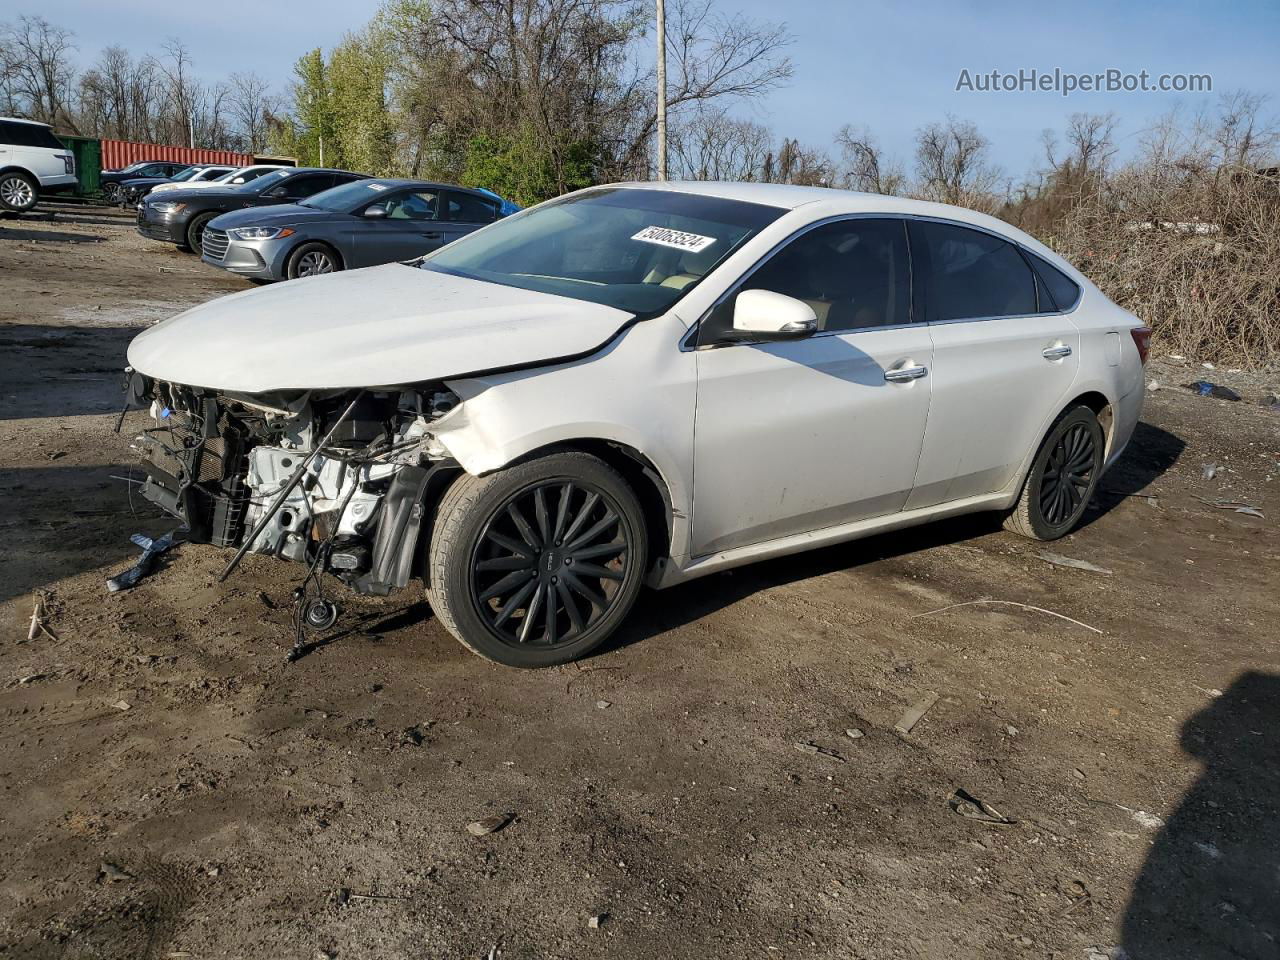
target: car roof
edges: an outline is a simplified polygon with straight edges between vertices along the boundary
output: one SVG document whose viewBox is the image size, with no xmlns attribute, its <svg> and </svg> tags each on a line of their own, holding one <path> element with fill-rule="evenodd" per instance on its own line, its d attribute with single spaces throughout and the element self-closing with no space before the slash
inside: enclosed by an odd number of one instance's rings
<svg viewBox="0 0 1280 960">
<path fill-rule="evenodd" d="M 864 213 L 908 215 L 941 219 L 970 224 L 1005 236 L 1029 240 L 1037 247 L 1043 247 L 1040 243 L 1007 222 L 971 209 L 945 204 L 893 196 L 822 187 L 751 182 L 678 181 L 638 181 L 604 185 L 615 188 L 662 190 L 742 201 L 792 210 L 814 203 L 823 203 L 823 216 Z"/>
<path fill-rule="evenodd" d="M 407 186 L 412 187 L 424 187 L 462 191 L 479 195 L 492 199 L 492 197 L 475 188 L 464 187 L 456 184 L 410 178 L 379 178 L 369 178 L 374 182 L 391 187 Z"/>
<path fill-rule="evenodd" d="M 38 121 L 23 118 L 9 117 L 0 117 L 0 121 L 7 122 L 14 122 L 46 127 L 52 129 L 50 124 Z"/>
</svg>

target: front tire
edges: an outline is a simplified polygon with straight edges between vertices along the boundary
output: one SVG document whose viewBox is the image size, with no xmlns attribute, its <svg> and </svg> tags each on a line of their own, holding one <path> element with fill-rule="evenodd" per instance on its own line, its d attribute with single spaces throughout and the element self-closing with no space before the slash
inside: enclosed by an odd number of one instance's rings
<svg viewBox="0 0 1280 960">
<path fill-rule="evenodd" d="M 36 207 L 38 199 L 38 185 L 28 176 L 15 170 L 0 174 L 0 209 L 21 213 L 28 212 Z"/>
<path fill-rule="evenodd" d="M 1028 538 L 1043 541 L 1056 540 L 1066 535 L 1078 524 L 1091 498 L 1101 473 L 1105 444 L 1103 432 L 1095 413 L 1086 406 L 1075 406 L 1066 411 L 1050 430 L 1036 455 L 1017 505 L 1004 521 L 1005 528 Z"/>
<path fill-rule="evenodd" d="M 202 255 L 202 241 L 205 229 L 212 219 L 216 217 L 219 213 L 207 213 L 195 216 L 188 225 L 186 232 L 186 246 L 198 256 Z"/>
<path fill-rule="evenodd" d="M 334 250 L 325 244 L 317 242 L 309 242 L 300 245 L 289 255 L 286 265 L 286 277 L 291 280 L 303 277 L 321 275 L 343 270 L 342 260 Z"/>
<path fill-rule="evenodd" d="M 503 665 L 526 668 L 550 666 L 579 658 L 601 644 L 623 622 L 641 589 L 647 557 L 647 537 L 640 503 L 622 476 L 597 457 L 574 450 L 536 458 L 484 477 L 461 475 L 441 498 L 428 552 L 429 600 L 440 622 L 471 651 Z"/>
</svg>

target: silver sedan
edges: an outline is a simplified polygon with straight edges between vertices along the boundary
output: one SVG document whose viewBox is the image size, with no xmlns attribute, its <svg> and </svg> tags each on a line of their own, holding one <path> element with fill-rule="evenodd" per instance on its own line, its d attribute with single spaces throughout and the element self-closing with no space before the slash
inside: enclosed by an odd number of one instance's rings
<svg viewBox="0 0 1280 960">
<path fill-rule="evenodd" d="M 218 216 L 207 227 L 202 240 L 202 259 L 207 263 L 250 278 L 274 281 L 412 259 L 430 252 L 519 208 L 486 191 L 414 180 L 388 179 L 362 179 L 320 193 L 296 204 L 238 210 Z"/>
</svg>

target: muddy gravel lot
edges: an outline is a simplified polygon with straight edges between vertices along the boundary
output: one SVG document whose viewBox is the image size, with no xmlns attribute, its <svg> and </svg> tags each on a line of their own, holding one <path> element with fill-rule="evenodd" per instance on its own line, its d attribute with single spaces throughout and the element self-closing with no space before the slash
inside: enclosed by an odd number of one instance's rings
<svg viewBox="0 0 1280 960">
<path fill-rule="evenodd" d="M 635 617 L 610 648 L 582 663 L 535 673 L 500 668 L 472 656 L 443 631 L 416 590 L 384 599 L 351 598 L 335 640 L 289 665 L 291 566 L 251 557 L 226 585 L 215 582 L 226 555 L 211 547 L 183 546 L 134 591 L 108 595 L 104 582 L 138 556 L 128 537 L 174 526 L 130 493 L 129 423 L 116 435 L 125 347 L 141 325 L 249 285 L 138 235 L 120 211 L 53 206 L 0 224 L 0 495 L 0 956 L 31 958 L 989 958 L 1278 958 L 1280 942 L 1280 416 L 1256 402 L 1280 386 L 1280 373 L 1205 371 L 1199 358 L 1154 363 L 1144 422 L 1078 533 L 1047 548 L 1001 531 L 997 518 L 973 517 L 760 565 L 642 597 Z M 1241 403 L 1196 396 L 1179 385 L 1202 376 L 1236 387 Z M 35 597 L 44 596 L 47 629 L 27 640 Z M 506 826 L 477 838 L 467 825 L 493 816 Z M 906 734 L 894 728 L 914 705 L 929 707 Z"/>
</svg>

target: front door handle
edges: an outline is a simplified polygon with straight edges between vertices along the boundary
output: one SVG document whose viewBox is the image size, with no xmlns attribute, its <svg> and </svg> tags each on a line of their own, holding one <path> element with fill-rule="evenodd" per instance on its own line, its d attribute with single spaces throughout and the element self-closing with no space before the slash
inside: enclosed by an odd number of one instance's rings
<svg viewBox="0 0 1280 960">
<path fill-rule="evenodd" d="M 440 232 L 427 232 L 420 235 L 426 239 L 434 240 L 441 239 L 442 235 Z"/>
<path fill-rule="evenodd" d="M 888 370 L 884 374 L 885 381 L 893 383 L 906 383 L 927 376 L 928 368 L 921 365 L 896 368 Z"/>
<path fill-rule="evenodd" d="M 1053 361 L 1064 359 L 1072 354 L 1072 347 L 1064 345 L 1056 345 L 1047 348 L 1042 351 L 1042 355 L 1046 360 Z"/>
</svg>

